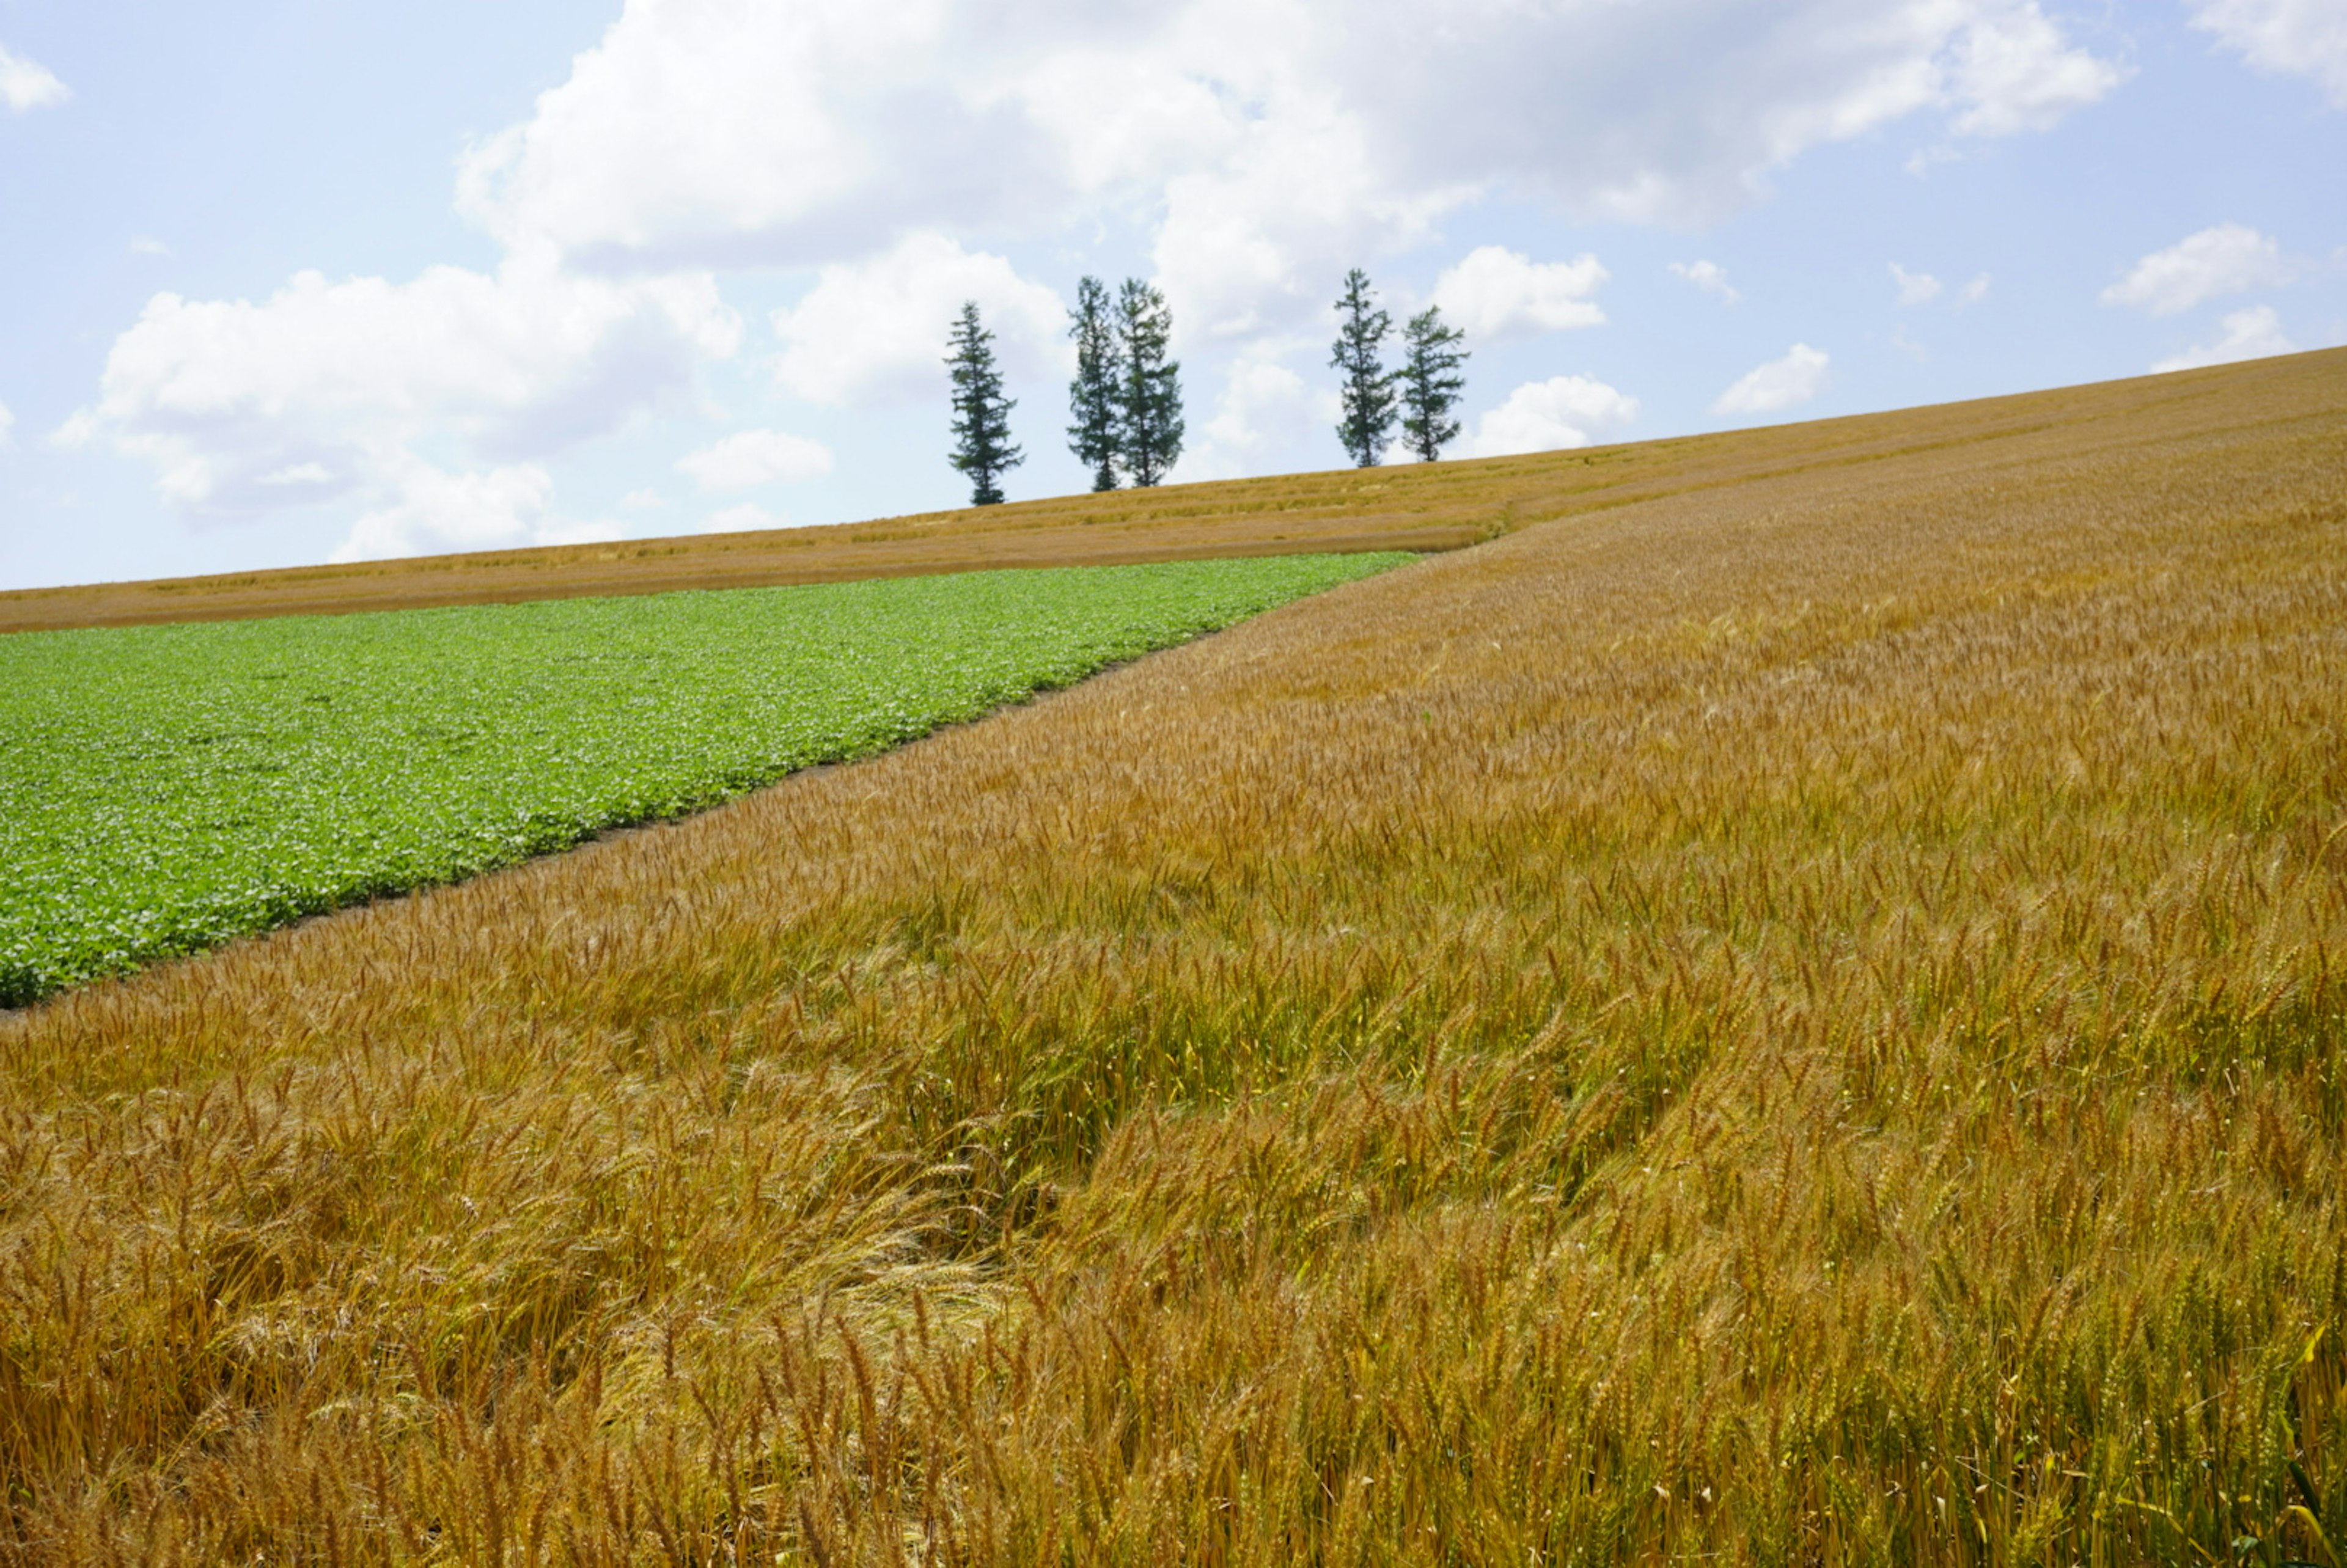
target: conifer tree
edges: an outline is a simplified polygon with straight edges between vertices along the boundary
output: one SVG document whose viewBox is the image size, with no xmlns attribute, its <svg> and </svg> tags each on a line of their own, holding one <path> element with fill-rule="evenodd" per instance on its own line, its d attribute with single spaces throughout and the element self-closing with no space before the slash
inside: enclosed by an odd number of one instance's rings
<svg viewBox="0 0 2347 1568">
<path fill-rule="evenodd" d="M 1167 359 L 1171 325 L 1170 312 L 1160 291 L 1131 278 L 1122 287 L 1118 307 L 1122 379 L 1118 404 L 1122 461 L 1135 486 L 1146 487 L 1157 486 L 1180 458 L 1184 431 L 1178 363 Z"/>
<path fill-rule="evenodd" d="M 1071 333 L 1077 349 L 1076 375 L 1071 385 L 1071 425 L 1067 428 L 1071 451 L 1093 471 L 1093 491 L 1117 489 L 1123 437 L 1119 406 L 1122 393 L 1123 355 L 1108 292 L 1101 280 L 1088 275 L 1079 282 L 1077 308 L 1071 313 Z"/>
<path fill-rule="evenodd" d="M 1392 326 L 1389 313 L 1376 305 L 1368 275 L 1358 267 L 1348 272 L 1344 292 L 1337 304 L 1340 318 L 1339 333 L 1333 346 L 1331 365 L 1345 374 L 1341 393 L 1341 419 L 1336 430 L 1355 464 L 1362 468 L 1377 466 L 1390 440 L 1395 418 L 1394 378 L 1381 364 L 1381 347 Z"/>
<path fill-rule="evenodd" d="M 992 351 L 993 334 L 982 326 L 975 301 L 966 302 L 951 331 L 947 364 L 950 369 L 954 418 L 950 428 L 957 441 L 948 461 L 971 479 L 973 506 L 1000 504 L 1005 499 L 997 481 L 1003 473 L 1023 462 L 1023 452 L 1010 440 L 1009 415 L 1016 402 L 1006 397 Z"/>
<path fill-rule="evenodd" d="M 1403 444 L 1423 462 L 1438 461 L 1443 446 L 1460 433 L 1461 424 L 1449 416 L 1460 400 L 1465 383 L 1458 369 L 1471 355 L 1458 346 L 1465 333 L 1442 323 L 1438 307 L 1431 306 L 1409 319 L 1405 327 L 1406 359 L 1399 374 Z"/>
</svg>

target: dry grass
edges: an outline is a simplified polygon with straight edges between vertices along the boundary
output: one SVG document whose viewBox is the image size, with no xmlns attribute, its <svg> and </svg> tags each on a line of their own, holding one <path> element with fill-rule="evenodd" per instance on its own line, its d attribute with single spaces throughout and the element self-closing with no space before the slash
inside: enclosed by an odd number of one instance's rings
<svg viewBox="0 0 2347 1568">
<path fill-rule="evenodd" d="M 869 764 L 804 775 L 733 807 L 466 886 L 341 916 L 0 1020 L 0 1558 L 19 1562 L 1289 1563 L 2342 1562 L 2347 1535 L 2347 354 L 2332 353 L 2108 388 L 1717 440 L 1673 496 L 1590 511 L 1343 589 Z"/>
</svg>

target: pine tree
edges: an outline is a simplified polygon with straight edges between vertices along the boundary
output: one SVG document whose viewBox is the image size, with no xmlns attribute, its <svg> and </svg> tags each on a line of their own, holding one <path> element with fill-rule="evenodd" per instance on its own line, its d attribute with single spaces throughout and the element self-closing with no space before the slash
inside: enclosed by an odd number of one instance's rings
<svg viewBox="0 0 2347 1568">
<path fill-rule="evenodd" d="M 1159 290 L 1130 278 L 1122 284 L 1118 305 L 1122 379 L 1118 402 L 1122 462 L 1137 487 L 1157 486 L 1180 458 L 1184 431 L 1178 363 L 1167 359 L 1171 325 L 1170 312 Z"/>
<path fill-rule="evenodd" d="M 1409 320 L 1405 329 L 1406 359 L 1399 374 L 1403 444 L 1423 462 L 1438 461 L 1443 446 L 1460 433 L 1461 424 L 1449 416 L 1460 400 L 1465 382 L 1458 368 L 1471 356 L 1458 346 L 1465 333 L 1442 323 L 1438 307 L 1431 306 Z"/>
<path fill-rule="evenodd" d="M 982 327 L 976 302 L 966 302 L 951 332 L 948 364 L 951 375 L 954 418 L 950 428 L 958 443 L 948 460 L 972 480 L 974 506 L 999 505 L 1005 498 L 997 482 L 1003 473 L 1023 462 L 1023 452 L 1010 440 L 1009 414 L 1017 404 L 1005 396 L 992 351 L 993 334 Z"/>
<path fill-rule="evenodd" d="M 1367 273 L 1357 268 L 1349 272 L 1337 308 L 1340 313 L 1340 332 L 1333 346 L 1331 365 L 1344 373 L 1340 421 L 1336 430 L 1356 466 L 1366 468 L 1378 464 L 1390 440 L 1395 418 L 1394 377 L 1383 368 L 1379 353 L 1391 327 L 1389 313 L 1376 306 Z"/>
<path fill-rule="evenodd" d="M 1071 384 L 1071 410 L 1074 422 L 1067 428 L 1071 451 L 1093 471 L 1093 491 L 1107 491 L 1119 487 L 1118 466 L 1122 442 L 1119 407 L 1122 388 L 1123 358 L 1108 292 L 1101 280 L 1088 275 L 1080 281 L 1077 309 L 1071 313 L 1071 333 L 1077 348 L 1076 377 Z"/>
</svg>

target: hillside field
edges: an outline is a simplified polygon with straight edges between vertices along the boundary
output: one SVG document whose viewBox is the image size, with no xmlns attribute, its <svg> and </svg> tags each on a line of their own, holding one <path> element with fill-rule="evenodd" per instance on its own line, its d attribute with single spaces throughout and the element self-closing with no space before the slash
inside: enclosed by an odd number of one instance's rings
<svg viewBox="0 0 2347 1568">
<path fill-rule="evenodd" d="M 991 718 L 572 853 L 333 917 L 0 1016 L 0 1563 L 930 1564 L 2287 1563 L 2347 1560 L 2347 350 L 2100 386 L 1601 452 L 1161 491 L 1146 506 L 1229 507 L 1195 526 L 1227 542 L 1262 533 L 1282 494 L 1447 518 L 1489 540 L 1345 585 Z"/>
</svg>

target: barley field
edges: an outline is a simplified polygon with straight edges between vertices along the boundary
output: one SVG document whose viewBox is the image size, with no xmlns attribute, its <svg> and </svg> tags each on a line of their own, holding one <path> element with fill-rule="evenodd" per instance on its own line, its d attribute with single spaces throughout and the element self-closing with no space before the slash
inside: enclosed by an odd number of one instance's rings
<svg viewBox="0 0 2347 1568">
<path fill-rule="evenodd" d="M 1339 588 L 979 723 L 491 877 L 329 917 L 0 1019 L 0 1559 L 14 1563 L 799 1564 L 2324 1563 L 2347 1547 L 2347 351 L 2103 386 L 1627 450 L 1645 478 L 1573 506 L 1587 453 L 1395 475 L 1391 482 L 1564 497 L 1491 541 Z"/>
</svg>

